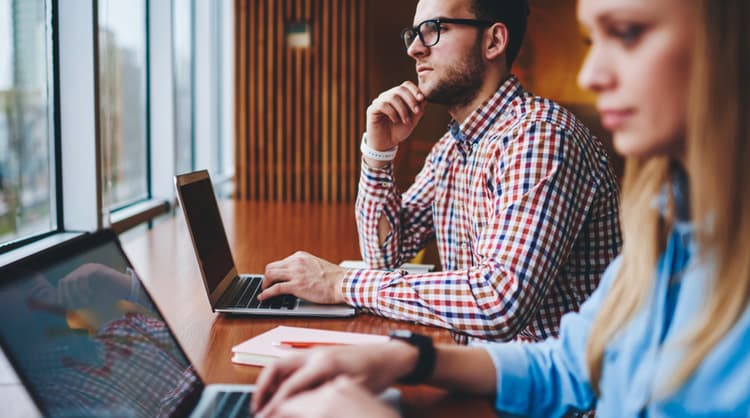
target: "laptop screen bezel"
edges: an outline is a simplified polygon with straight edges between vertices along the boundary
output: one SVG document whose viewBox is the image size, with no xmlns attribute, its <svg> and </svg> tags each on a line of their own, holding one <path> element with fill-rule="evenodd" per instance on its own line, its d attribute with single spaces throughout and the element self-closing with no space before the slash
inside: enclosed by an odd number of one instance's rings
<svg viewBox="0 0 750 418">
<path fill-rule="evenodd" d="M 14 271 L 33 270 L 39 270 L 65 259 L 110 242 L 114 243 L 124 258 L 128 266 L 134 267 L 124 251 L 116 234 L 110 228 L 93 233 L 88 233 L 28 256 L 4 266 L 0 267 L 0 287 L 12 284 L 16 279 L 21 281 L 22 277 L 15 277 L 9 273 Z M 193 409 L 198 403 L 206 385 L 183 348 L 168 322 L 145 285 L 141 282 L 141 286 L 146 296 L 156 312 L 165 322 L 170 336 L 175 341 L 176 347 L 195 371 L 198 381 L 197 389 L 186 396 L 175 409 L 173 416 L 182 416 Z M 0 344 L 6 357 L 35 405 L 43 415 L 47 416 L 51 413 L 46 407 L 42 398 L 36 393 L 36 389 L 23 369 L 17 366 L 20 361 L 10 349 L 10 345 L 0 332 Z"/>
<path fill-rule="evenodd" d="M 178 175 L 174 179 L 177 196 L 179 204 L 182 209 L 183 216 L 190 236 L 196 259 L 206 291 L 212 311 L 215 311 L 217 303 L 231 283 L 238 274 L 235 261 L 229 245 L 225 228 L 212 183 L 209 174 L 207 170 L 200 170 L 194 172 Z M 227 274 L 223 277 L 214 290 L 210 288 L 209 281 L 200 259 L 200 255 L 187 211 L 185 207 L 182 192 L 183 187 L 200 181 L 207 181 L 211 191 L 211 198 L 215 201 L 218 218 L 220 221 L 220 231 L 226 243 L 226 247 L 229 248 L 229 255 L 231 262 L 231 268 Z"/>
</svg>

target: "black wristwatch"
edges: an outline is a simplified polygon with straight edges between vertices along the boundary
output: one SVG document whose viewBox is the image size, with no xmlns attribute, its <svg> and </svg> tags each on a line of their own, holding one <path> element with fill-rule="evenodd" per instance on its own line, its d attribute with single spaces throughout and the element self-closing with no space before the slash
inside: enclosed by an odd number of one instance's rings
<svg viewBox="0 0 750 418">
<path fill-rule="evenodd" d="M 435 367 L 436 359 L 436 351 L 432 340 L 430 337 L 412 332 L 407 330 L 397 330 L 390 333 L 390 338 L 403 341 L 414 346 L 418 349 L 418 356 L 416 364 L 412 371 L 398 380 L 399 383 L 409 385 L 415 385 L 423 383 L 426 379 L 430 377 Z"/>
</svg>

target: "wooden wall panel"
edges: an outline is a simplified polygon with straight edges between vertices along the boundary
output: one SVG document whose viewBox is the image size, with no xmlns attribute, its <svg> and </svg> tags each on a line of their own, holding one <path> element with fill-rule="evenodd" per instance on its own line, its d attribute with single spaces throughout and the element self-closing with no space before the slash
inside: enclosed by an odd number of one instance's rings
<svg viewBox="0 0 750 418">
<path fill-rule="evenodd" d="M 235 52 L 236 94 L 236 197 L 243 199 L 278 201 L 351 201 L 355 198 L 359 164 L 358 142 L 364 127 L 365 102 L 367 78 L 365 60 L 365 6 L 363 0 L 236 0 L 236 48 Z M 292 48 L 286 44 L 285 26 L 287 22 L 309 22 L 312 44 L 310 48 Z"/>
</svg>

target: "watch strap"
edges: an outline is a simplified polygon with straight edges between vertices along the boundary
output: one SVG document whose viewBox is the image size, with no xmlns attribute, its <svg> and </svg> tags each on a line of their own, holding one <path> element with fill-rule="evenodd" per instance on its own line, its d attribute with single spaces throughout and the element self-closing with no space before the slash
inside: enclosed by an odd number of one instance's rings
<svg viewBox="0 0 750 418">
<path fill-rule="evenodd" d="M 435 347 L 431 338 L 427 336 L 407 331 L 394 331 L 390 333 L 390 338 L 402 341 L 414 346 L 418 349 L 418 354 L 417 361 L 413 370 L 398 380 L 399 383 L 409 385 L 416 385 L 425 382 L 432 374 L 434 370 L 436 361 L 436 352 Z"/>
<path fill-rule="evenodd" d="M 367 133 L 365 132 L 362 137 L 360 148 L 363 156 L 376 161 L 392 161 L 395 157 L 398 150 L 398 146 L 388 150 L 383 151 L 379 151 L 372 148 L 367 144 Z"/>
</svg>

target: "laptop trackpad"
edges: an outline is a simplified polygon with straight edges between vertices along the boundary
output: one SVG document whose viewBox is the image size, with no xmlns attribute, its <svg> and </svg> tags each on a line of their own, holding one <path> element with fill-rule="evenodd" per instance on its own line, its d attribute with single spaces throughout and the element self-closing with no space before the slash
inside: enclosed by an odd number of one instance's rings
<svg viewBox="0 0 750 418">
<path fill-rule="evenodd" d="M 298 305 L 295 311 L 299 313 L 304 313 L 305 315 L 320 316 L 352 316 L 356 313 L 353 307 L 343 304 L 329 304 L 329 305 L 313 303 L 302 299 L 299 299 Z"/>
</svg>

